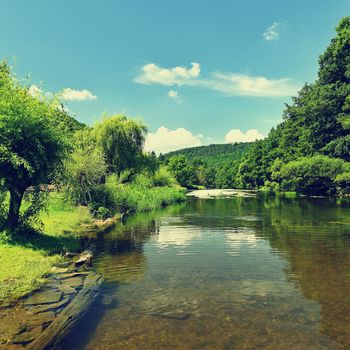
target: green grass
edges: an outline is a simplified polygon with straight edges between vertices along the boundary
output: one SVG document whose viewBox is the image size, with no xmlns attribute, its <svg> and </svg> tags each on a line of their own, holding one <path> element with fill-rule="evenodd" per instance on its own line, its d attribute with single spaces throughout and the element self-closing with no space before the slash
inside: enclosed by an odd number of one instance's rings
<svg viewBox="0 0 350 350">
<path fill-rule="evenodd" d="M 81 224 L 91 222 L 92 218 L 87 207 L 74 207 L 69 202 L 65 201 L 61 193 L 50 193 L 47 211 L 40 214 L 40 219 L 44 224 L 42 232 L 34 229 L 23 230 L 13 235 L 8 235 L 4 232 L 0 234 L 0 304 L 4 302 L 13 301 L 25 295 L 38 288 L 45 282 L 45 278 L 53 266 L 59 264 L 62 260 L 62 253 L 66 251 L 73 251 L 79 248 L 79 243 L 76 232 Z M 152 187 L 147 183 L 141 183 L 146 180 L 141 178 L 138 182 L 134 184 L 109 186 L 117 206 L 117 211 L 128 211 L 133 212 L 148 211 L 160 208 L 172 203 L 183 201 L 185 197 L 183 190 L 177 187 Z"/>
<path fill-rule="evenodd" d="M 47 212 L 43 212 L 40 217 L 44 225 L 43 232 L 28 229 L 10 236 L 4 232 L 0 234 L 0 302 L 6 302 L 15 300 L 25 295 L 38 288 L 45 282 L 45 278 L 53 266 L 59 264 L 62 260 L 62 253 L 68 250 L 72 251 L 79 248 L 79 243 L 77 237 L 74 233 L 81 223 L 91 222 L 91 216 L 88 209 L 83 207 L 74 207 L 64 201 L 60 194 L 56 193 L 51 193 L 49 199 L 48 208 Z"/>
<path fill-rule="evenodd" d="M 0 301 L 12 301 L 24 295 L 41 286 L 45 281 L 45 275 L 49 272 L 53 265 L 57 264 L 62 258 L 58 255 L 48 256 L 42 251 L 24 247 L 8 244 L 0 243 L 0 263 L 1 267 L 0 272 Z"/>
<path fill-rule="evenodd" d="M 76 207 L 66 201 L 62 194 L 54 192 L 50 194 L 48 209 L 47 211 L 41 213 L 40 218 L 44 225 L 44 233 L 53 237 L 67 238 L 72 237 L 76 240 L 74 233 L 81 224 L 87 223 L 91 222 L 92 218 L 88 208 L 82 206 Z"/>
<path fill-rule="evenodd" d="M 112 194 L 115 202 L 116 210 L 119 212 L 138 212 L 154 210 L 167 206 L 167 205 L 185 200 L 184 189 L 178 186 L 173 187 L 165 186 L 153 186 L 151 182 L 146 178 L 140 175 L 135 182 L 127 184 L 117 184 L 113 181 L 107 182 L 107 188 Z"/>
</svg>

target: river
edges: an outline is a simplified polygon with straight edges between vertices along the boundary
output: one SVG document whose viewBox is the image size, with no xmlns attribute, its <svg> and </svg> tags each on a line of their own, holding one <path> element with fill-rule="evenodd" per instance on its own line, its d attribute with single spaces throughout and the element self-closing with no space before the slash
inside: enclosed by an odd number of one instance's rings
<svg viewBox="0 0 350 350">
<path fill-rule="evenodd" d="M 237 197 L 222 199 L 189 199 L 186 203 L 171 206 L 156 212 L 139 214 L 129 218 L 124 225 L 120 223 L 109 233 L 100 235 L 92 241 L 96 252 L 94 267 L 105 279 L 102 289 L 102 296 L 63 344 L 64 349 L 153 349 L 239 349 L 350 349 L 350 201 L 333 198 L 314 198 L 259 195 L 255 197 Z"/>
</svg>

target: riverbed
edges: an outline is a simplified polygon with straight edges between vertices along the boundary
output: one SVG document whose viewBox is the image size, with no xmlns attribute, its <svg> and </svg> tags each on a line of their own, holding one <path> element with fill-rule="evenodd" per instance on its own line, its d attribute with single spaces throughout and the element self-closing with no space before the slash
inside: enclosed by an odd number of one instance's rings
<svg viewBox="0 0 350 350">
<path fill-rule="evenodd" d="M 63 344 L 64 349 L 211 349 L 350 349 L 350 201 L 333 198 L 291 198 L 259 194 L 254 196 L 236 196 L 229 198 L 191 198 L 185 203 L 171 206 L 161 211 L 136 215 L 117 225 L 115 229 L 92 240 L 96 256 L 93 267 L 104 277 L 102 296 Z"/>
</svg>

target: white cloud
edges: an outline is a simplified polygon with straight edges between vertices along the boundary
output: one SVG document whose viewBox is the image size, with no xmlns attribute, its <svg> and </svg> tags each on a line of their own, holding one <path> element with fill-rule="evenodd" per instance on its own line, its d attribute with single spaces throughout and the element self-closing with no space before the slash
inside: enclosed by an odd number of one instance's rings
<svg viewBox="0 0 350 350">
<path fill-rule="evenodd" d="M 240 129 L 231 129 L 225 136 L 225 142 L 229 143 L 244 142 L 251 142 L 262 139 L 265 137 L 256 129 L 251 129 L 246 132 L 241 131 Z"/>
<path fill-rule="evenodd" d="M 34 97 L 38 97 L 42 95 L 43 94 L 43 90 L 36 85 L 35 86 L 34 84 L 30 86 L 28 91 L 30 95 L 32 95 Z"/>
<path fill-rule="evenodd" d="M 285 78 L 281 79 L 271 79 L 261 76 L 251 76 L 243 74 L 227 73 L 215 73 L 214 76 L 215 79 L 208 84 L 211 88 L 228 94 L 229 95 L 265 97 L 274 97 L 289 96 L 295 93 L 298 89 L 298 87 L 291 83 L 289 79 Z"/>
<path fill-rule="evenodd" d="M 78 101 L 89 100 L 93 100 L 97 99 L 97 95 L 93 95 L 93 93 L 85 89 L 81 90 L 75 90 L 70 88 L 66 88 L 62 90 L 61 97 L 63 100 L 72 101 Z"/>
<path fill-rule="evenodd" d="M 181 97 L 178 93 L 178 91 L 174 90 L 169 90 L 167 94 L 168 97 L 172 99 L 177 103 L 180 104 L 182 101 Z"/>
<path fill-rule="evenodd" d="M 191 64 L 192 68 L 177 66 L 173 68 L 162 68 L 153 63 L 150 63 L 143 66 L 141 70 L 141 74 L 137 76 L 134 80 L 135 82 L 143 84 L 158 84 L 170 86 L 175 85 L 181 86 L 187 83 L 191 80 L 198 77 L 200 74 L 200 64 L 193 62 Z"/>
<path fill-rule="evenodd" d="M 275 97 L 290 96 L 294 94 L 298 91 L 299 87 L 291 82 L 289 78 L 274 79 L 270 79 L 263 76 L 251 76 L 246 74 L 214 72 L 209 78 L 200 78 L 200 64 L 196 63 L 192 63 L 192 68 L 177 67 L 171 68 L 162 68 L 152 63 L 143 66 L 141 73 L 133 81 L 143 84 L 156 84 L 170 86 L 194 86 L 219 91 L 231 96 Z"/>
<path fill-rule="evenodd" d="M 263 34 L 263 38 L 267 41 L 276 40 L 279 36 L 279 30 L 284 24 L 284 22 L 274 22 L 271 26 L 267 28 L 267 29 Z"/>
<path fill-rule="evenodd" d="M 171 130 L 162 126 L 154 133 L 148 133 L 145 143 L 145 151 L 154 151 L 158 154 L 161 153 L 165 153 L 179 149 L 198 146 L 202 146 L 201 135 L 194 135 L 189 131 L 184 128 L 179 128 L 175 130 Z"/>
<path fill-rule="evenodd" d="M 169 246 L 189 246 L 193 240 L 197 239 L 201 237 L 201 232 L 193 228 L 190 230 L 186 229 L 182 229 L 178 226 L 174 227 L 169 226 L 165 228 L 162 226 L 157 237 L 156 235 L 156 241 L 158 245 L 162 248 L 166 248 Z"/>
<path fill-rule="evenodd" d="M 225 233 L 227 239 L 226 242 L 233 250 L 230 251 L 229 254 L 233 255 L 237 254 L 240 247 L 243 246 L 249 246 L 253 248 L 257 246 L 258 240 L 258 239 L 255 234 L 254 231 L 250 231 L 249 229 L 241 229 L 230 232 Z"/>
</svg>

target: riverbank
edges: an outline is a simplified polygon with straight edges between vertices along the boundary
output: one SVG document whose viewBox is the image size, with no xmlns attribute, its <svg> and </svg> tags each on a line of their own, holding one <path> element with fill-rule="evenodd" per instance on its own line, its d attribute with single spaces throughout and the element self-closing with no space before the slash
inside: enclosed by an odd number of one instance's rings
<svg viewBox="0 0 350 350">
<path fill-rule="evenodd" d="M 79 240 L 76 233 L 82 224 L 92 223 L 92 217 L 89 211 L 86 207 L 75 207 L 65 202 L 60 194 L 52 193 L 50 195 L 47 212 L 43 212 L 40 216 L 43 226 L 42 233 L 38 230 L 28 230 L 11 235 L 8 235 L 4 232 L 0 234 L 0 263 L 1 267 L 0 274 L 0 305 L 6 303 L 10 303 L 20 298 L 34 290 L 39 288 L 46 282 L 46 276 L 54 266 L 59 266 L 64 262 L 62 255 L 68 251 L 77 251 L 79 248 Z"/>
<path fill-rule="evenodd" d="M 241 197 L 255 197 L 257 193 L 257 191 L 240 190 L 234 189 L 206 189 L 202 190 L 197 190 L 191 191 L 187 193 L 187 196 L 196 198 L 200 199 L 217 198 Z"/>
<path fill-rule="evenodd" d="M 39 349 L 54 348 L 61 339 L 75 324 L 85 313 L 100 293 L 100 285 L 102 281 L 102 277 L 91 270 L 87 265 L 91 256 L 87 259 L 87 251 L 74 258 L 75 259 L 65 258 L 67 267 L 63 268 L 52 268 L 44 286 L 32 293 L 22 298 L 12 305 L 3 305 L 0 309 L 0 347 L 5 346 L 10 349 L 21 349 L 24 347 L 37 350 Z M 83 259 L 84 263 L 77 263 Z"/>
<path fill-rule="evenodd" d="M 41 230 L 35 229 L 24 230 L 13 235 L 9 235 L 4 232 L 0 232 L 0 263 L 2 267 L 0 271 L 0 305 L 11 303 L 39 288 L 47 281 L 47 277 L 53 266 L 60 266 L 64 264 L 63 255 L 67 252 L 76 252 L 82 249 L 80 241 L 82 234 L 106 230 L 118 220 L 121 216 L 117 211 L 112 218 L 95 220 L 88 208 L 83 206 L 76 207 L 65 200 L 63 193 L 51 192 L 49 198 L 47 210 L 40 215 L 43 226 Z M 126 190 L 118 192 L 118 197 L 120 202 L 129 213 L 152 210 L 177 202 L 185 200 L 185 195 L 181 189 L 168 187 L 156 187 L 145 190 L 134 186 L 129 188 L 125 186 Z"/>
</svg>

